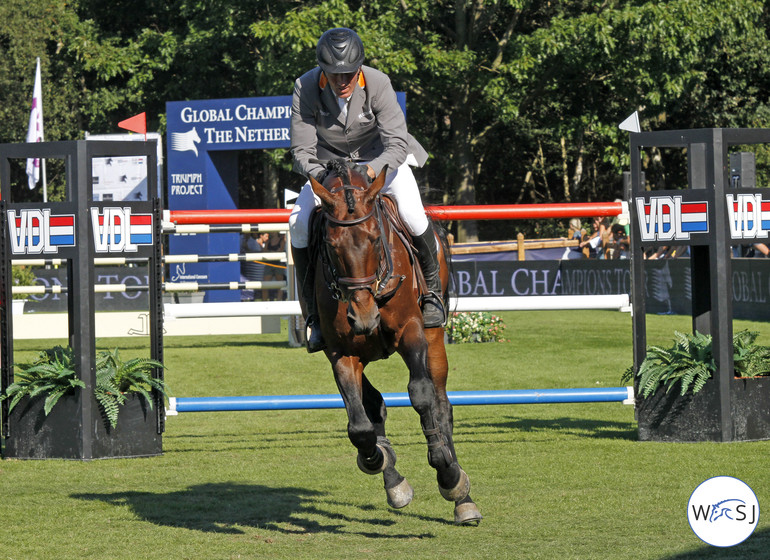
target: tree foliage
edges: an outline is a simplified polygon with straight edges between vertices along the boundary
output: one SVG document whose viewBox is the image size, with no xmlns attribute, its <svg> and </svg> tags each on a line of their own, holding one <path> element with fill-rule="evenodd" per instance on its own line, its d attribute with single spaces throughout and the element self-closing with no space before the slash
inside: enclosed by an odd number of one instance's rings
<svg viewBox="0 0 770 560">
<path fill-rule="evenodd" d="M 291 94 L 293 79 L 314 65 L 314 45 L 323 30 L 336 25 L 356 28 L 366 45 L 367 63 L 389 73 L 397 89 L 408 92 L 408 126 L 433 156 L 417 177 L 428 190 L 427 201 L 462 204 L 608 201 L 621 195 L 621 174 L 629 165 L 627 134 L 616 125 L 637 109 L 645 130 L 709 127 L 767 127 L 769 118 L 768 9 L 760 0 L 736 0 L 728 5 L 714 0 L 633 1 L 457 0 L 403 0 L 399 2 L 323 0 L 272 2 L 265 0 L 115 0 L 3 0 L 0 15 L 0 141 L 23 141 L 36 56 L 41 56 L 47 140 L 82 138 L 84 132 L 115 132 L 119 119 L 147 110 L 151 128 L 164 131 L 165 102 L 173 100 Z M 292 189 L 302 181 L 289 173 L 289 159 L 285 151 L 257 155 L 242 166 L 241 181 L 246 203 L 274 203 L 276 197 L 259 192 L 265 178 Z M 538 229 L 537 225 L 490 223 L 460 225 L 460 238 L 513 237 L 519 228 Z M 651 179 L 663 156 L 654 153 L 643 162 Z"/>
</svg>

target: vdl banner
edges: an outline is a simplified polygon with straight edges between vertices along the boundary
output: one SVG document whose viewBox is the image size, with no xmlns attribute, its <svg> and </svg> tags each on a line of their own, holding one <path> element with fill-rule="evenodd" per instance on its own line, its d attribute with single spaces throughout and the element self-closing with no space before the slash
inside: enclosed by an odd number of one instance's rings
<svg viewBox="0 0 770 560">
<path fill-rule="evenodd" d="M 7 211 L 8 234 L 12 256 L 18 257 L 35 255 L 46 256 L 59 256 L 61 249 L 76 246 L 76 215 L 71 213 L 54 214 L 51 208 L 14 208 Z M 136 213 L 137 203 L 132 206 L 94 206 L 89 209 L 92 223 L 94 250 L 96 254 L 129 253 L 136 253 L 140 246 L 153 247 L 153 213 Z M 144 210 L 153 209 L 144 203 Z"/>
<path fill-rule="evenodd" d="M 642 243 L 680 243 L 693 244 L 692 238 L 709 235 L 709 200 L 686 200 L 685 196 L 700 198 L 704 195 L 696 190 L 685 195 L 656 193 L 636 198 L 637 213 Z M 770 229 L 770 200 L 764 200 L 762 192 L 725 194 L 725 200 L 730 238 L 739 243 L 748 240 L 766 240 Z"/>
<path fill-rule="evenodd" d="M 286 148 L 290 146 L 289 130 L 292 96 L 287 96 L 261 97 L 168 102 L 166 106 L 167 118 L 167 157 L 168 205 L 169 210 L 228 210 L 238 208 L 238 152 L 244 150 Z M 172 235 L 168 244 L 171 254 L 197 254 L 208 255 L 238 253 L 240 246 L 238 233 L 218 233 L 214 234 Z M 208 283 L 237 282 L 240 272 L 238 262 L 223 263 L 201 263 L 172 265 L 168 278 L 173 282 L 193 281 Z M 235 301 L 239 299 L 238 291 L 208 291 L 205 301 Z M 405 112 L 405 93 L 397 92 L 397 99 Z"/>
</svg>

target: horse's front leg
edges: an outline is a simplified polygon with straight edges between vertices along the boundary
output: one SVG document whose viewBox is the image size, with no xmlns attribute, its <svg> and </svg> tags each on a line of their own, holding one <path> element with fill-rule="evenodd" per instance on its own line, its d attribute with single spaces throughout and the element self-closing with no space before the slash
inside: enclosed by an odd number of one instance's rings
<svg viewBox="0 0 770 560">
<path fill-rule="evenodd" d="M 387 409 L 381 393 L 372 385 L 364 373 L 362 380 L 363 401 L 367 416 L 374 426 L 378 444 L 386 453 L 388 460 L 388 465 L 383 471 L 383 480 L 388 504 L 394 508 L 403 508 L 411 502 L 414 492 L 410 484 L 395 468 L 396 456 L 389 441 L 386 436 L 385 423 L 387 416 Z"/>
<path fill-rule="evenodd" d="M 375 474 L 380 473 L 395 462 L 395 458 L 388 446 L 378 443 L 378 436 L 373 423 L 369 417 L 364 405 L 363 386 L 363 365 L 358 357 L 352 356 L 344 356 L 340 354 L 329 353 L 336 384 L 344 403 L 348 417 L 348 436 L 351 442 L 358 450 L 357 462 L 360 469 L 367 474 Z"/>
</svg>

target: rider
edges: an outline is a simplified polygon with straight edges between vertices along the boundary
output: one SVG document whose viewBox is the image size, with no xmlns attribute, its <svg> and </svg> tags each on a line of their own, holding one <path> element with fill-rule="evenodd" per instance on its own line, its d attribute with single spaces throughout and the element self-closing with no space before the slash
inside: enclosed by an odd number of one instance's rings
<svg viewBox="0 0 770 560">
<path fill-rule="evenodd" d="M 291 149 L 294 160 L 294 170 L 306 177 L 313 177 L 323 182 L 326 160 L 342 158 L 365 167 L 369 179 L 373 180 L 386 165 L 388 169 L 385 185 L 381 192 L 393 196 L 398 204 L 399 214 L 411 234 L 426 281 L 429 293 L 424 296 L 422 306 L 424 327 L 441 327 L 445 320 L 436 243 L 433 227 L 425 214 L 418 186 L 409 165 L 422 166 L 429 156 L 422 146 L 408 133 L 404 114 L 397 101 L 395 92 L 386 74 L 364 65 L 364 46 L 356 32 L 347 28 L 334 28 L 325 32 L 318 41 L 316 52 L 318 66 L 296 79 L 293 96 L 291 118 Z M 308 352 L 322 350 L 325 345 L 317 321 L 314 287 L 314 263 L 310 262 L 308 246 L 308 226 L 311 213 L 322 202 L 313 194 L 309 181 L 302 189 L 289 218 L 292 251 L 306 316 Z"/>
</svg>

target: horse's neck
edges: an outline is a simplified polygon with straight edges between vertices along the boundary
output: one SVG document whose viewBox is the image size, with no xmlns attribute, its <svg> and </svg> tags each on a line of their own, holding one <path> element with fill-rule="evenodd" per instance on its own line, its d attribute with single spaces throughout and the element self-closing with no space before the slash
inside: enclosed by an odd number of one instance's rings
<svg viewBox="0 0 770 560">
<path fill-rule="evenodd" d="M 386 194 L 377 195 L 382 201 L 382 205 L 385 215 L 386 226 L 393 230 L 405 243 L 407 246 L 411 245 L 411 240 L 406 225 L 399 215 L 397 203 L 393 198 Z"/>
</svg>

